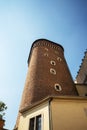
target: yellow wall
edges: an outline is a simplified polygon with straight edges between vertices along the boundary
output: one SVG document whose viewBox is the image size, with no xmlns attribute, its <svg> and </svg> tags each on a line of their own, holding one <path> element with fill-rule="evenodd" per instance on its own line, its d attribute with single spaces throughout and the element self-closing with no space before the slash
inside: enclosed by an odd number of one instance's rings
<svg viewBox="0 0 87 130">
<path fill-rule="evenodd" d="M 36 107 L 34 107 L 25 113 L 20 117 L 20 120 L 18 130 L 29 130 L 29 119 L 33 117 L 41 114 L 42 116 L 42 130 L 49 130 L 49 106 L 48 102 L 46 102 Z"/>
<path fill-rule="evenodd" d="M 76 84 L 76 86 L 79 96 L 85 96 L 86 93 L 87 95 L 87 85 L 84 85 Z"/>
<path fill-rule="evenodd" d="M 62 99 L 53 99 L 51 103 L 51 110 L 52 114 L 51 112 L 52 116 L 51 114 L 52 118 L 52 130 L 87 130 L 87 100 L 69 99 L 71 100 L 65 99 L 66 100 Z"/>
</svg>

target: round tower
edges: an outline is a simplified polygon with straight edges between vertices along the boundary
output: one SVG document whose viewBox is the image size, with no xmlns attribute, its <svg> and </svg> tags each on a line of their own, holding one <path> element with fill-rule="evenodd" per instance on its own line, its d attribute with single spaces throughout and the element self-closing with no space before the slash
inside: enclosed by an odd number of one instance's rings
<svg viewBox="0 0 87 130">
<path fill-rule="evenodd" d="M 31 105 L 49 96 L 54 96 L 73 95 L 77 95 L 77 93 L 69 70 L 65 59 L 64 56 L 64 50 L 62 46 L 58 44 L 48 40 L 44 39 L 39 39 L 34 42 L 31 48 L 30 54 L 28 60 L 28 71 L 27 76 L 23 93 L 22 98 L 21 104 L 20 106 L 20 110 L 26 108 L 26 107 Z"/>
</svg>

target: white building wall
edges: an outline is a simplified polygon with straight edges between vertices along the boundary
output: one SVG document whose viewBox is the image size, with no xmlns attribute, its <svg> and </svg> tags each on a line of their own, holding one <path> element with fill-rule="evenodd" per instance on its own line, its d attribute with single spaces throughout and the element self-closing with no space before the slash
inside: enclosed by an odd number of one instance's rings
<svg viewBox="0 0 87 130">
<path fill-rule="evenodd" d="M 37 116 L 41 114 L 42 116 L 42 130 L 49 130 L 49 104 L 50 103 L 46 102 L 45 103 L 38 105 L 37 106 L 32 108 L 32 109 L 29 110 L 20 117 L 19 125 L 18 130 L 29 130 L 29 124 L 30 118 Z"/>
</svg>

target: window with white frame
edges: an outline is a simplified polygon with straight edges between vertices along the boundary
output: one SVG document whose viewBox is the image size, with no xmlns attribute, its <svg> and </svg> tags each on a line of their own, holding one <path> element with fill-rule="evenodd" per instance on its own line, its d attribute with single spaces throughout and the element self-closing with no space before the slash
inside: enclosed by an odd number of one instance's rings
<svg viewBox="0 0 87 130">
<path fill-rule="evenodd" d="M 55 84 L 54 86 L 56 91 L 61 91 L 62 89 L 60 85 L 59 84 Z"/>
<path fill-rule="evenodd" d="M 50 68 L 50 72 L 51 74 L 56 75 L 56 70 L 52 68 Z"/>
<path fill-rule="evenodd" d="M 56 63 L 56 62 L 52 60 L 50 61 L 51 65 L 54 65 L 55 67 Z"/>
<path fill-rule="evenodd" d="M 43 130 L 41 129 L 42 127 L 42 122 L 41 115 L 39 115 L 30 119 L 29 130 Z"/>
</svg>

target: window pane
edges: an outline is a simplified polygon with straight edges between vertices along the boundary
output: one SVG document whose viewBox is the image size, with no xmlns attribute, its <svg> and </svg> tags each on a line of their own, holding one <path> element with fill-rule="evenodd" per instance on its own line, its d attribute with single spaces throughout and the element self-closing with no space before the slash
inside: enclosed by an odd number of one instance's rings
<svg viewBox="0 0 87 130">
<path fill-rule="evenodd" d="M 34 130 L 34 120 L 36 119 L 32 118 L 30 120 L 29 130 Z"/>
<path fill-rule="evenodd" d="M 36 130 L 41 130 L 41 115 L 40 115 L 36 117 Z"/>
</svg>

